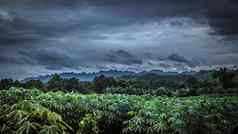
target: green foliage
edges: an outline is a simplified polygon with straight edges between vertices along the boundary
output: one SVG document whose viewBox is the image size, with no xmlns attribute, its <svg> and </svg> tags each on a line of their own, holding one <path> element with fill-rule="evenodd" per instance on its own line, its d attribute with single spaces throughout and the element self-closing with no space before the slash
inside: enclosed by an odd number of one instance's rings
<svg viewBox="0 0 238 134">
<path fill-rule="evenodd" d="M 96 92 L 100 93 L 104 92 L 102 91 L 108 87 L 111 87 L 116 85 L 116 80 L 112 77 L 106 77 L 103 75 L 99 75 L 101 76 L 95 77 L 95 79 L 93 81 L 95 85 L 95 88 Z"/>
<path fill-rule="evenodd" d="M 26 121 L 25 122 L 21 124 L 21 126 L 17 129 L 16 134 L 29 134 L 36 133 L 39 126 L 39 124 L 37 123 Z"/>
<path fill-rule="evenodd" d="M 55 113 L 50 111 L 46 108 L 38 104 L 34 104 L 31 102 L 25 100 L 21 102 L 13 105 L 4 104 L 6 105 L 1 106 L 1 109 L 6 109 L 0 111 L 0 129 L 2 133 L 6 133 L 27 134 L 31 134 L 41 132 L 41 134 L 42 134 L 48 130 L 51 134 L 57 134 L 56 132 L 61 133 L 59 134 L 64 133 L 72 129 L 62 120 L 61 116 Z"/>
<path fill-rule="evenodd" d="M 148 74 L 144 74 L 146 75 L 132 76 L 124 76 L 119 79 L 126 80 L 127 80 L 127 87 L 132 88 L 138 88 L 151 89 L 155 89 L 161 87 L 177 89 L 184 88 L 191 88 L 200 86 L 200 81 L 195 76 L 189 75 L 164 75 Z"/>
<path fill-rule="evenodd" d="M 79 85 L 79 80 L 76 78 L 72 78 L 68 79 L 64 79 L 63 82 L 63 89 L 64 89 L 68 91 L 70 91 L 75 90 L 80 88 Z"/>
<path fill-rule="evenodd" d="M 86 114 L 80 122 L 79 124 L 79 128 L 77 132 L 77 134 L 99 134 L 98 121 L 100 118 L 98 116 L 91 114 Z"/>
<path fill-rule="evenodd" d="M 136 88 L 131 88 L 111 87 L 113 88 L 108 88 L 103 92 L 107 93 L 118 94 L 139 95 L 143 95 L 162 96 L 169 96 L 169 97 L 173 96 L 180 97 L 206 95 L 214 95 L 212 94 L 220 95 L 225 95 L 229 94 L 234 95 L 238 95 L 238 89 L 236 88 L 231 88 L 225 89 L 221 87 L 217 87 L 211 88 L 207 87 L 197 88 L 182 88 L 178 89 L 166 88 L 162 87 L 154 89 Z"/>
<path fill-rule="evenodd" d="M 61 78 L 61 75 L 56 74 L 45 84 L 38 80 L 31 80 L 24 83 L 10 79 L 6 79 L 0 80 L 0 89 L 8 89 L 13 86 L 13 87 L 36 88 L 40 89 L 43 91 L 58 91 L 69 92 L 92 93 L 119 93 L 133 95 L 154 95 L 158 96 L 162 95 L 169 96 L 194 96 L 198 95 L 221 94 L 238 94 L 237 86 L 238 88 L 238 71 L 233 70 L 229 70 L 225 68 L 221 68 L 219 71 L 213 70 L 208 71 L 190 72 L 185 72 L 181 74 L 173 73 L 164 73 L 160 72 L 159 74 L 153 73 L 148 73 L 137 75 L 125 76 L 117 77 L 116 79 L 112 77 L 107 77 L 103 75 L 97 76 L 93 81 L 89 82 L 81 82 L 76 78 Z"/>
<path fill-rule="evenodd" d="M 2 79 L 0 82 L 0 89 L 6 89 L 10 88 L 13 83 L 13 80 L 11 79 Z"/>
<path fill-rule="evenodd" d="M 47 89 L 54 90 L 62 90 L 63 84 L 63 79 L 59 76 L 61 75 L 56 74 L 54 75 L 53 76 L 48 82 L 47 85 Z"/>
<path fill-rule="evenodd" d="M 27 81 L 24 85 L 24 87 L 29 89 L 34 88 L 43 89 L 44 85 L 43 84 L 40 80 L 29 80 L 31 81 Z"/>
<path fill-rule="evenodd" d="M 0 91 L 0 101 L 1 105 L 0 112 L 0 129 L 1 133 L 13 134 L 17 133 L 64 134 L 109 134 L 113 133 L 118 134 L 202 134 L 228 134 L 236 127 L 238 120 L 238 96 L 207 96 L 185 97 L 156 97 L 149 95 L 138 96 L 132 95 L 124 95 L 118 94 L 114 95 L 110 94 L 95 94 L 85 95 L 74 93 L 52 92 L 43 93 L 35 89 L 31 90 L 12 88 L 13 89 Z M 13 99 L 18 101 L 6 101 L 5 99 L 9 100 Z"/>
<path fill-rule="evenodd" d="M 24 85 L 24 84 L 17 80 L 15 81 L 11 79 L 4 79 L 0 80 L 0 90 L 6 89 L 5 90 L 10 88 L 13 87 L 23 87 Z"/>
<path fill-rule="evenodd" d="M 38 133 L 41 134 L 62 134 L 62 132 L 57 126 L 53 125 L 51 126 L 43 126 L 43 129 Z"/>
</svg>

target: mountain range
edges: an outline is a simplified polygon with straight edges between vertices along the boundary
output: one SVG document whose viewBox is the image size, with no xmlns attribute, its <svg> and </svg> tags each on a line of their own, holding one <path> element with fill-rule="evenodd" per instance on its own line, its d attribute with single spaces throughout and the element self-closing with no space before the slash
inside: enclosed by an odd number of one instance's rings
<svg viewBox="0 0 238 134">
<path fill-rule="evenodd" d="M 108 77 L 114 77 L 116 78 L 124 76 L 141 76 L 150 74 L 161 75 L 167 76 L 168 75 L 177 75 L 181 74 L 192 75 L 196 73 L 197 72 L 190 71 L 192 72 L 185 72 L 181 73 L 175 72 L 166 72 L 159 70 L 155 70 L 139 72 L 139 73 L 134 72 L 130 71 L 123 71 L 113 70 L 110 70 L 106 71 L 102 71 L 90 73 L 83 72 L 81 73 L 67 72 L 58 74 L 63 78 L 65 79 L 72 78 L 76 78 L 80 80 L 81 81 L 91 81 L 97 76 L 104 75 Z M 49 81 L 53 76 L 55 74 L 51 74 L 47 75 L 41 75 L 41 76 L 25 78 L 22 82 L 26 82 L 32 80 L 40 80 L 45 83 Z"/>
<path fill-rule="evenodd" d="M 122 71 L 114 70 L 102 71 L 90 73 L 84 72 L 80 73 L 68 72 L 61 73 L 59 74 L 62 78 L 66 79 L 71 78 L 76 78 L 80 80 L 81 81 L 91 81 L 97 76 L 104 75 L 108 77 L 112 77 L 116 78 L 124 76 L 135 77 L 149 75 L 167 76 L 184 75 L 192 75 L 199 79 L 205 79 L 215 70 L 219 70 L 219 68 L 224 67 L 228 68 L 230 70 L 238 70 L 238 66 L 236 65 L 227 65 L 225 66 L 204 66 L 197 70 L 195 69 L 190 71 L 178 72 L 168 72 L 160 70 L 155 70 L 138 72 L 128 71 Z M 33 77 L 26 78 L 22 80 L 22 82 L 26 82 L 30 80 L 40 80 L 44 83 L 48 82 L 53 76 L 55 74 L 47 74 L 49 75 L 44 75 Z"/>
</svg>

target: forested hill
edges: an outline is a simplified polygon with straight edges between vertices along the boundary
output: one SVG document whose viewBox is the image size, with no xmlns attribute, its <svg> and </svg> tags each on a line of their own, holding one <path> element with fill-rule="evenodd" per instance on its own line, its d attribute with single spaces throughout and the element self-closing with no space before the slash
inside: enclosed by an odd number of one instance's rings
<svg viewBox="0 0 238 134">
<path fill-rule="evenodd" d="M 89 73 L 84 72 L 80 73 L 68 72 L 64 73 L 60 73 L 59 76 L 65 79 L 74 78 L 80 79 L 78 80 L 82 81 L 91 81 L 97 76 L 103 75 L 109 77 L 120 77 L 126 75 L 135 75 L 136 73 L 128 71 L 120 71 L 114 70 L 110 70 L 108 71 L 104 71 Z M 40 80 L 45 83 L 46 83 L 55 75 L 53 74 L 48 74 L 50 75 L 45 75 L 33 77 L 26 78 L 21 82 L 26 82 L 32 80 Z"/>
<path fill-rule="evenodd" d="M 172 76 L 171 78 L 175 76 L 195 76 L 195 77 L 200 79 L 204 79 L 209 78 L 206 76 L 210 76 L 210 74 L 214 71 L 205 71 L 193 72 L 195 71 L 188 72 L 184 72 L 180 73 L 176 72 L 166 72 L 159 70 L 155 70 L 139 72 L 139 73 L 128 71 L 123 71 L 111 70 L 107 70 L 109 71 L 104 71 L 89 73 L 84 72 L 80 73 L 68 72 L 58 74 L 61 76 L 61 77 L 66 79 L 71 78 L 76 78 L 80 80 L 81 81 L 91 81 L 97 76 L 103 75 L 109 77 L 119 78 L 124 79 L 138 78 L 142 77 L 143 78 L 146 76 L 161 76 L 163 77 Z M 49 81 L 54 75 L 55 74 L 50 74 L 48 75 L 44 75 L 33 77 L 26 78 L 22 80 L 22 82 L 26 82 L 32 80 L 40 80 L 45 83 Z"/>
</svg>

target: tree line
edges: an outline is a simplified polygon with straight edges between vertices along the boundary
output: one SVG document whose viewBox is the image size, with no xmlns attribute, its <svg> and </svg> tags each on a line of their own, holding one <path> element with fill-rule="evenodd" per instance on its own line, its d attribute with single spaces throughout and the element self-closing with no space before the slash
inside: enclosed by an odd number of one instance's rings
<svg viewBox="0 0 238 134">
<path fill-rule="evenodd" d="M 220 88 L 225 89 L 238 87 L 237 76 L 238 70 L 232 71 L 225 68 L 220 68 L 220 70 L 214 71 L 210 74 L 212 79 L 205 80 L 196 78 L 195 76 L 189 76 L 181 75 L 174 77 L 167 76 L 163 77 L 159 76 L 141 76 L 140 78 L 134 77 L 131 79 L 124 79 L 109 77 L 103 76 L 105 75 L 96 76 L 93 81 L 89 82 L 81 82 L 78 78 L 73 78 L 63 79 L 59 74 L 54 74 L 50 80 L 46 84 L 39 80 L 30 80 L 26 82 L 21 82 L 17 80 L 8 79 L 4 79 L 0 80 L 0 89 L 8 89 L 11 87 L 21 87 L 30 89 L 32 88 L 36 88 L 40 89 L 44 91 L 63 91 L 70 92 L 72 91 L 84 93 L 104 93 L 107 88 L 117 88 L 132 89 L 136 91 L 140 89 L 147 90 L 146 92 L 150 92 L 149 90 L 155 90 L 161 87 L 165 87 L 167 89 L 181 89 L 188 88 L 192 89 L 207 88 L 213 89 Z"/>
<path fill-rule="evenodd" d="M 55 74 L 54 74 L 50 80 L 46 83 L 44 83 L 40 80 L 30 80 L 26 82 L 21 82 L 17 80 L 14 81 L 13 79 L 4 79 L 0 80 L 0 89 L 8 89 L 11 87 L 21 87 L 31 89 L 31 88 L 35 88 L 40 89 L 46 91 L 60 91 L 58 90 L 65 91 L 78 91 L 83 93 L 94 92 L 102 93 L 104 88 L 116 86 L 125 87 L 126 81 L 118 80 L 112 77 L 107 77 L 103 75 L 102 75 L 95 77 L 93 81 L 91 82 L 80 82 L 80 80 L 76 78 L 71 78 L 65 79 L 60 76 L 61 75 Z"/>
</svg>

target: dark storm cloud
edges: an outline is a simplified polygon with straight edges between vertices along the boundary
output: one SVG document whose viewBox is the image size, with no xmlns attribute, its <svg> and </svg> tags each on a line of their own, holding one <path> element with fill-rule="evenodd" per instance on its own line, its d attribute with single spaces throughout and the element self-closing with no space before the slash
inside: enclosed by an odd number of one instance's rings
<svg viewBox="0 0 238 134">
<path fill-rule="evenodd" d="M 214 2 L 210 2 L 210 7 L 208 10 L 207 17 L 209 24 L 215 31 L 215 33 L 223 35 L 237 35 L 238 33 L 238 1 L 234 0 L 220 0 L 219 2 L 213 1 Z"/>
<path fill-rule="evenodd" d="M 65 34 L 75 28 L 79 24 L 70 23 L 72 22 L 66 22 L 70 20 L 66 20 L 57 18 L 54 18 L 54 15 L 57 17 L 61 17 L 59 15 L 55 14 L 49 15 L 45 14 L 44 11 L 26 10 L 18 10 L 14 11 L 10 10 L 0 10 L 0 45 L 10 45 L 26 43 L 32 43 L 44 40 L 50 37 L 57 37 Z"/>
<path fill-rule="evenodd" d="M 39 50 L 31 50 L 30 52 L 28 51 L 21 51 L 18 53 L 26 59 L 28 59 L 28 63 L 35 65 L 42 65 L 48 69 L 53 70 L 59 70 L 63 68 L 77 68 L 78 66 L 78 65 L 73 58 L 66 54 L 58 51 L 52 50 L 43 49 Z"/>
<path fill-rule="evenodd" d="M 19 60 L 18 57 L 14 57 L 0 56 L 0 62 L 1 60 L 0 65 L 3 64 L 13 64 L 11 63 L 18 64 L 24 64 L 27 62 L 23 60 Z"/>
<path fill-rule="evenodd" d="M 194 57 L 189 60 L 190 59 L 187 59 L 184 57 L 176 53 L 173 53 L 167 57 L 168 60 L 173 61 L 180 63 L 184 63 L 190 67 L 194 67 L 200 65 L 204 65 L 202 64 L 206 63 L 204 60 L 198 57 Z"/>
<path fill-rule="evenodd" d="M 237 15 L 238 11 L 238 2 L 234 0 L 220 0 L 218 3 L 217 0 L 149 0 L 151 1 L 143 0 L 102 0 L 98 1 L 92 0 L 33 0 L 25 0 L 21 1 L 17 0 L 2 0 L 0 7 L 11 8 L 11 7 L 20 8 L 27 7 L 28 11 L 34 12 L 37 8 L 38 12 L 45 12 L 39 10 L 49 10 L 47 9 L 55 10 L 62 13 L 63 16 L 64 9 L 68 9 L 73 10 L 75 15 L 82 9 L 86 8 L 91 7 L 95 9 L 100 13 L 105 14 L 101 16 L 95 11 L 92 16 L 84 20 L 80 20 L 74 25 L 70 23 L 70 19 L 65 25 L 56 21 L 46 18 L 50 20 L 49 22 L 36 22 L 31 20 L 25 20 L 15 15 L 12 21 L 15 24 L 9 24 L 16 31 L 20 31 L 24 29 L 23 31 L 29 34 L 41 34 L 43 31 L 45 36 L 58 34 L 61 32 L 69 31 L 76 27 L 84 28 L 88 27 L 92 25 L 103 25 L 108 27 L 112 27 L 116 25 L 127 25 L 136 21 L 143 22 L 154 20 L 158 21 L 165 18 L 172 17 L 189 17 L 193 18 L 197 21 L 203 23 L 207 22 L 214 30 L 216 34 L 225 35 L 234 35 L 238 34 L 238 27 L 236 24 L 238 23 L 238 19 Z M 2 40 L 6 42 L 16 42 L 20 40 L 33 40 L 38 37 L 33 37 L 30 39 L 26 37 L 17 37 L 13 30 L 9 36 L 16 36 L 16 39 L 6 37 Z M 181 23 L 177 22 L 173 22 L 173 25 L 181 25 Z M 81 18 L 80 14 L 73 16 Z M 31 19 L 41 19 L 36 17 L 35 17 Z M 7 29 L 0 29 L 2 32 Z M 32 14 L 32 16 L 40 14 Z"/>
<path fill-rule="evenodd" d="M 176 53 L 174 53 L 170 55 L 169 54 L 168 59 L 173 61 L 180 62 L 189 63 L 189 61 L 182 56 Z"/>
<path fill-rule="evenodd" d="M 20 43 L 35 40 L 35 38 L 34 37 L 30 37 L 24 36 L 26 31 L 27 33 L 28 31 L 29 30 L 24 30 L 24 33 L 21 32 L 23 32 L 22 29 L 26 27 L 28 24 L 28 22 L 21 19 L 17 17 L 16 17 L 14 13 L 0 11 L 0 41 L 1 45 L 6 45 Z"/>
<path fill-rule="evenodd" d="M 104 60 L 110 62 L 120 64 L 130 65 L 135 64 L 142 64 L 142 60 L 141 60 L 132 54 L 127 51 L 123 50 L 115 50 L 117 51 L 112 50 L 106 55 Z"/>
<path fill-rule="evenodd" d="M 230 40 L 235 40 L 238 33 L 238 2 L 234 0 L 194 0 L 95 0 L 0 0 L 0 63 L 2 68 L 11 65 L 12 68 L 16 70 L 17 66 L 39 67 L 48 70 L 61 70 L 65 68 L 77 69 L 82 66 L 86 66 L 91 67 L 95 64 L 96 69 L 108 68 L 107 63 L 111 66 L 124 65 L 134 69 L 139 65 L 143 69 L 151 66 L 169 68 L 182 68 L 185 66 L 196 66 L 204 63 L 199 56 L 204 57 L 212 62 L 212 52 L 217 48 L 221 52 L 221 42 L 211 41 L 210 36 L 223 36 Z M 182 51 L 183 55 L 174 54 L 170 55 L 178 45 L 178 51 Z M 238 49 L 235 45 L 231 50 L 226 49 L 228 54 L 232 51 L 234 54 Z M 225 63 L 227 56 L 224 56 L 222 60 L 216 63 Z M 194 58 L 194 51 L 198 51 L 198 57 Z M 234 60 L 238 55 L 232 54 L 232 59 Z M 13 71 L 5 69 L 4 74 Z M 151 64 L 147 65 L 151 60 L 155 60 Z M 215 45 L 214 50 L 209 46 Z M 207 36 L 207 31 L 212 34 Z M 151 53 L 147 52 L 151 48 Z M 233 62 L 229 59 L 229 63 Z M 22 67 L 23 71 L 26 68 Z"/>
</svg>

